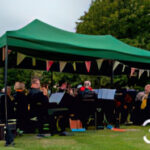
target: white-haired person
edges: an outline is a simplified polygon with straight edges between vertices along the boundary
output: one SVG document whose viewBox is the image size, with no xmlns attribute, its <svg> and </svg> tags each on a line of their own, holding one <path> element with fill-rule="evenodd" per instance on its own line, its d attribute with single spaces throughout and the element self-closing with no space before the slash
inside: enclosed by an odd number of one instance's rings
<svg viewBox="0 0 150 150">
<path fill-rule="evenodd" d="M 96 107 L 95 103 L 97 99 L 97 96 L 93 90 L 91 86 L 91 82 L 89 81 L 85 81 L 83 86 L 79 89 L 79 93 L 77 98 L 78 104 L 76 111 L 76 115 L 78 119 L 79 117 L 79 120 L 81 120 L 83 127 L 87 128 L 88 124 L 89 118 L 90 115 L 94 114 L 94 113 L 96 110 L 95 105 Z"/>
<path fill-rule="evenodd" d="M 79 94 L 83 94 L 82 95 L 85 93 L 90 92 L 88 91 L 93 91 L 92 87 L 91 86 L 91 82 L 89 81 L 85 81 L 83 86 L 79 89 Z"/>
</svg>

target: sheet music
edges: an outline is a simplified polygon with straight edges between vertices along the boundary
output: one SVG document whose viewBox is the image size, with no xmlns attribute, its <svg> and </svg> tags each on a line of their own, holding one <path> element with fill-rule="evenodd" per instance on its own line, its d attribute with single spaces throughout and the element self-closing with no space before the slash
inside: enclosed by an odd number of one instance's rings
<svg viewBox="0 0 150 150">
<path fill-rule="evenodd" d="M 106 100 L 107 99 L 114 100 L 115 94 L 116 93 L 116 89 L 108 89 L 107 96 Z"/>
<path fill-rule="evenodd" d="M 98 95 L 98 99 L 103 99 L 110 100 L 114 100 L 114 96 L 115 96 L 116 89 L 94 89 L 94 90 Z"/>
<path fill-rule="evenodd" d="M 59 92 L 51 94 L 50 99 L 49 97 L 49 101 L 50 103 L 54 102 L 58 104 L 59 104 L 65 93 L 66 92 Z"/>
<path fill-rule="evenodd" d="M 99 91 L 99 89 L 93 89 L 93 90 L 97 95 Z"/>
</svg>

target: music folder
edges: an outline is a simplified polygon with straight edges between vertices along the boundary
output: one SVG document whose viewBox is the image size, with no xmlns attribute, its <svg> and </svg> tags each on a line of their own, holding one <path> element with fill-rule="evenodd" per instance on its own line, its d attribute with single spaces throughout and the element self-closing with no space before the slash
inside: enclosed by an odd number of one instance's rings
<svg viewBox="0 0 150 150">
<path fill-rule="evenodd" d="M 116 89 L 96 89 L 94 90 L 97 94 L 98 95 L 98 99 L 110 100 L 114 100 L 115 94 L 116 93 Z"/>
<path fill-rule="evenodd" d="M 50 98 L 49 99 L 50 104 L 51 103 L 55 103 L 59 104 L 61 101 L 65 93 L 66 92 L 59 92 L 51 94 Z"/>
</svg>

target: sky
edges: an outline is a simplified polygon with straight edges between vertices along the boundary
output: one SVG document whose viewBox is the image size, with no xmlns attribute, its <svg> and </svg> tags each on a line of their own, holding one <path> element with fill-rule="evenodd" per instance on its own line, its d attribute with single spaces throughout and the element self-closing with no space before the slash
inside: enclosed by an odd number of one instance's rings
<svg viewBox="0 0 150 150">
<path fill-rule="evenodd" d="M 84 12 L 87 12 L 90 6 L 91 2 L 91 0 L 0 0 L 0 7 L 1 5 L 0 14 L 0 36 L 3 34 L 7 31 L 11 30 L 15 30 L 21 28 L 35 19 L 38 19 L 47 23 L 51 25 L 68 31 L 75 32 L 75 28 L 76 26 L 75 22 L 79 21 L 80 16 L 84 15 Z"/>
</svg>

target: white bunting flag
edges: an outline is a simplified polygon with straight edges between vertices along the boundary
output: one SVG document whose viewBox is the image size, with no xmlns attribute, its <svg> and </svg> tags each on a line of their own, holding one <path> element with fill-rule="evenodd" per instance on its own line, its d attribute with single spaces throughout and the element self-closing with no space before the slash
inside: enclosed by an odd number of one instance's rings
<svg viewBox="0 0 150 150">
<path fill-rule="evenodd" d="M 140 80 L 141 75 L 145 72 L 143 71 L 145 70 L 141 69 L 140 68 L 138 77 Z"/>
<path fill-rule="evenodd" d="M 126 65 L 123 65 L 122 72 L 126 71 L 125 70 Z"/>
<path fill-rule="evenodd" d="M 150 71 L 148 69 L 147 72 L 147 76 L 150 77 Z"/>
<path fill-rule="evenodd" d="M 113 72 L 115 70 L 120 63 L 121 62 L 115 61 L 115 63 L 113 65 Z"/>
</svg>

